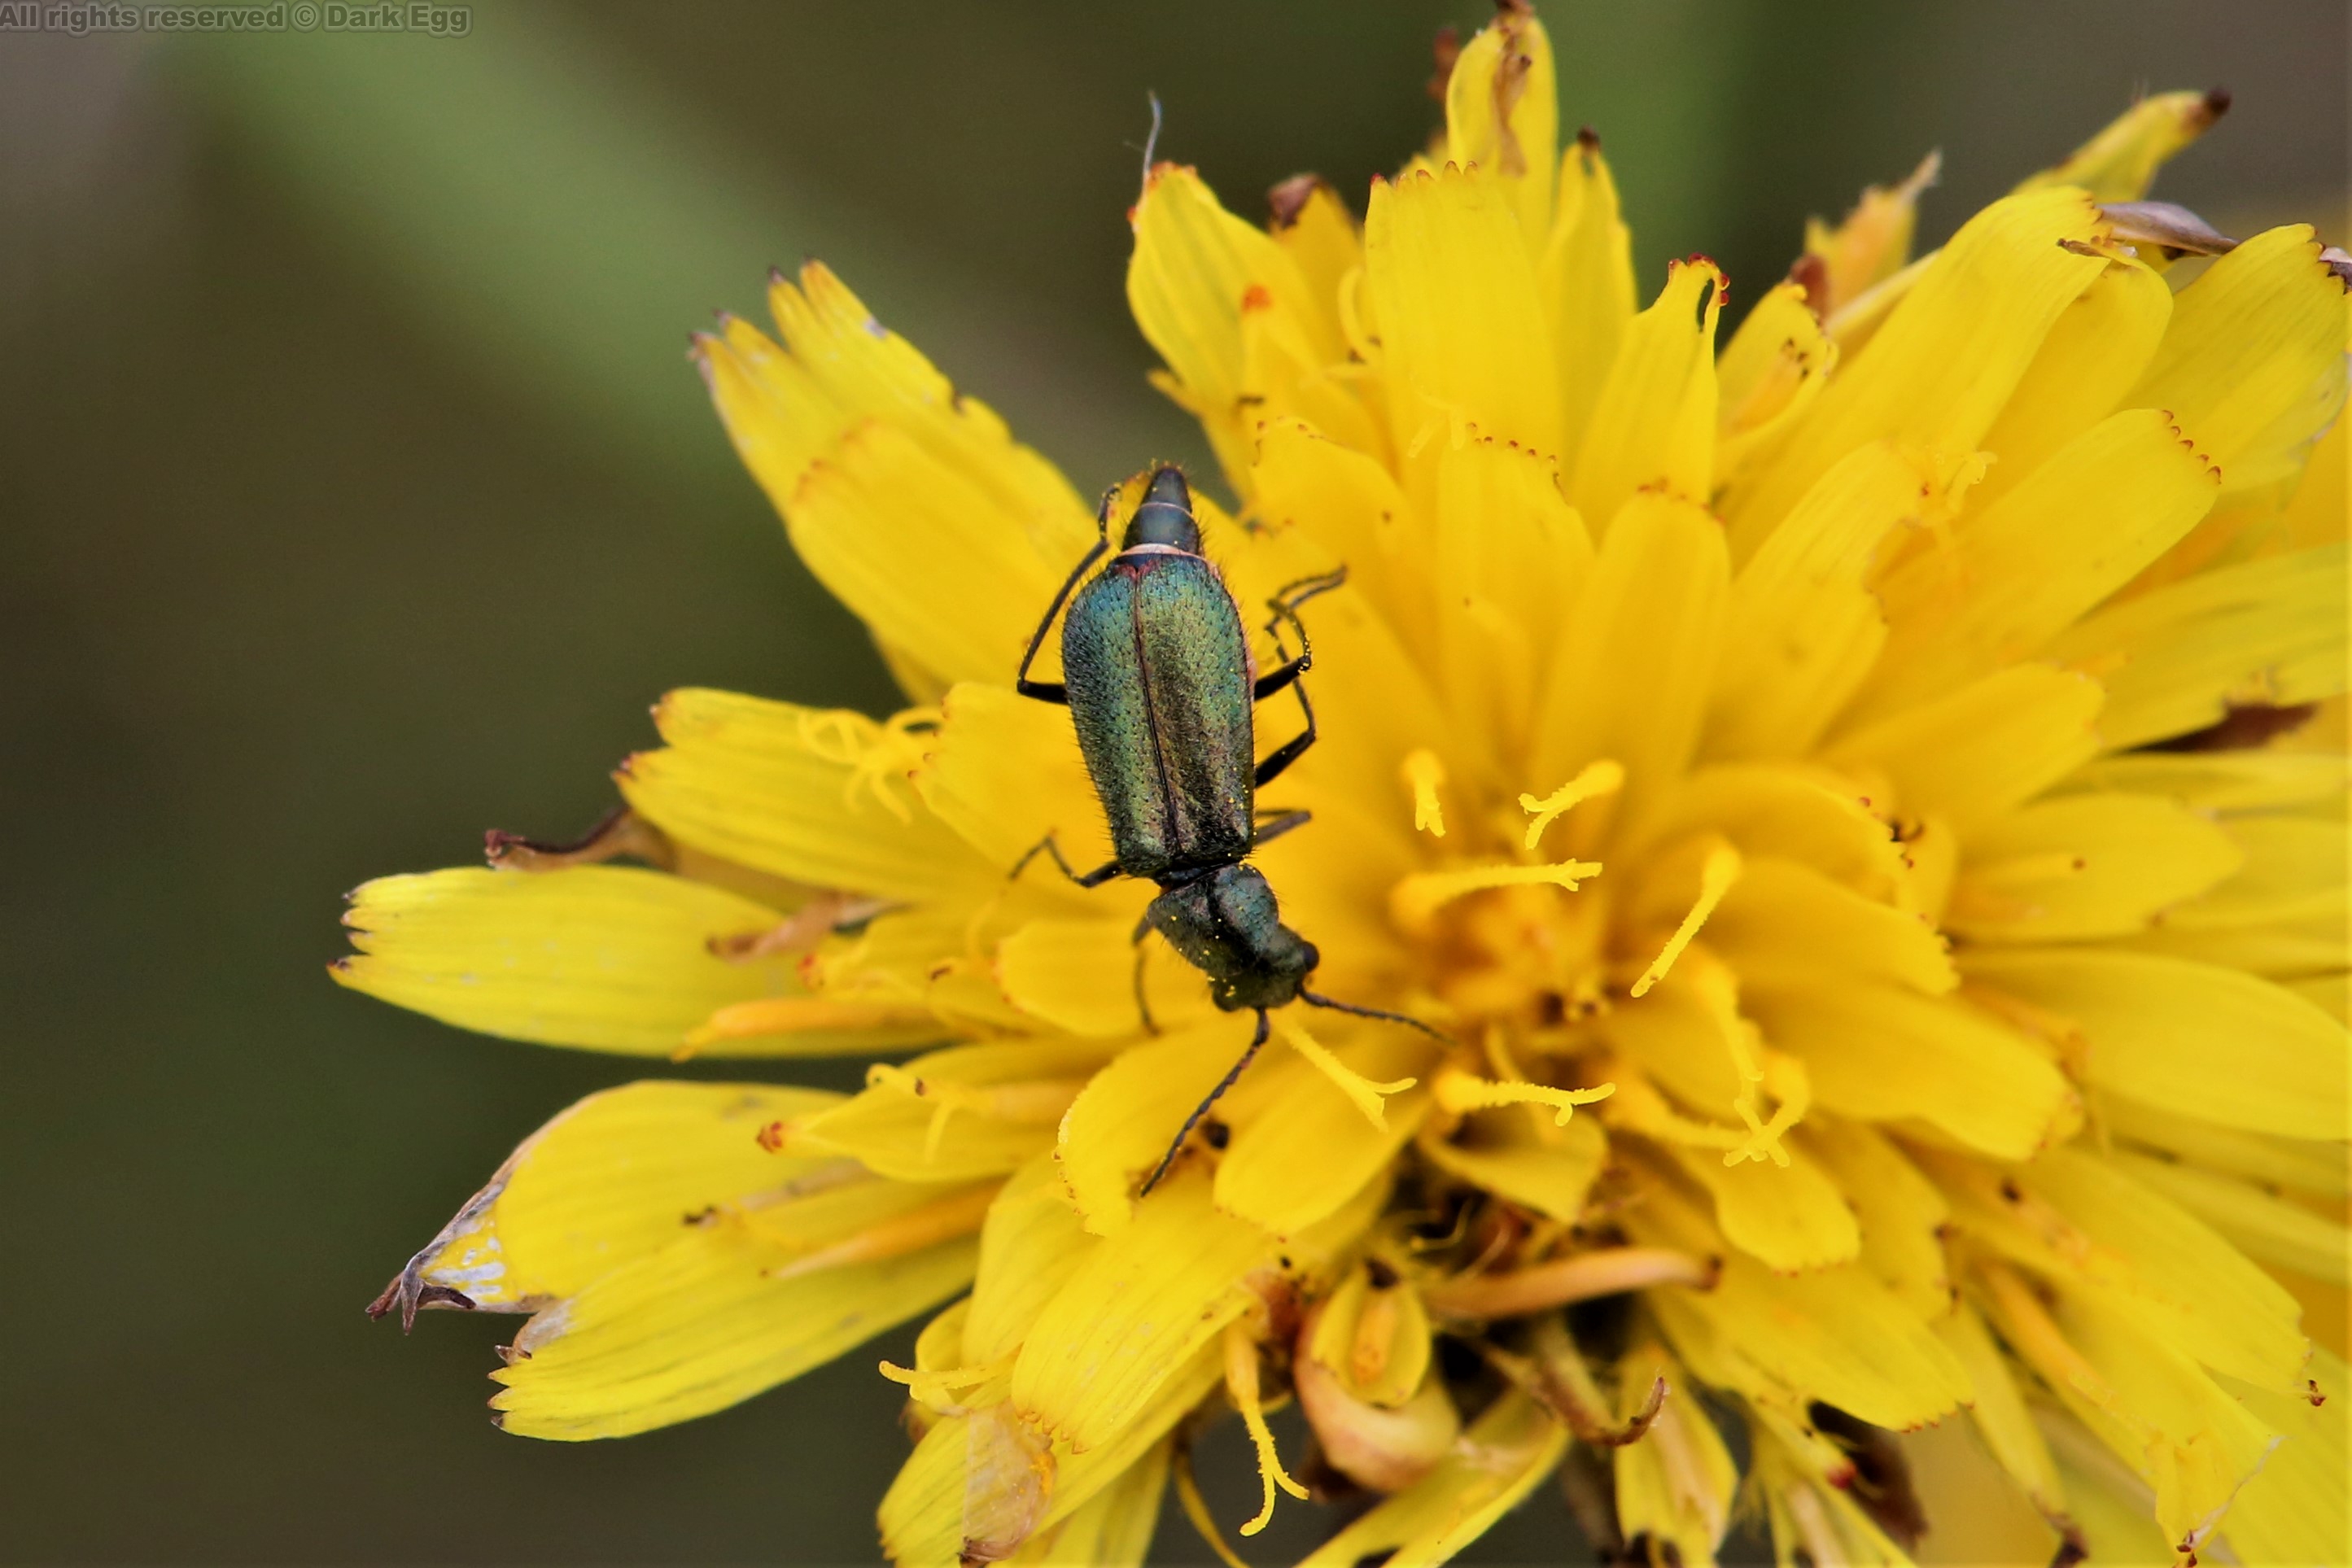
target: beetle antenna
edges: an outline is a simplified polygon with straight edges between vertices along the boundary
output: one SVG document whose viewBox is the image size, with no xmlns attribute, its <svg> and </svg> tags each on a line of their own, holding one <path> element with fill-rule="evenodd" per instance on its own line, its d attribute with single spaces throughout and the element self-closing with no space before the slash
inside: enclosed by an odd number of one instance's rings
<svg viewBox="0 0 2352 1568">
<path fill-rule="evenodd" d="M 1298 995 L 1310 1006 L 1360 1017 L 1395 1022 L 1416 1029 L 1444 1043 L 1454 1043 L 1450 1037 L 1423 1021 L 1403 1014 L 1342 1002 L 1302 988 Z"/>
<path fill-rule="evenodd" d="M 1151 121 L 1146 142 L 1138 151 L 1141 152 L 1143 162 L 1143 188 L 1148 193 L 1157 145 L 1162 129 L 1163 116 L 1162 106 L 1155 91 L 1147 91 L 1147 99 L 1150 110 Z M 1124 144 L 1133 149 L 1135 144 L 1129 142 Z"/>
<path fill-rule="evenodd" d="M 1249 1065 L 1269 1037 L 1270 1022 L 1265 1009 L 1258 1009 L 1253 1039 L 1240 1058 L 1187 1118 L 1164 1155 L 1139 1191 L 1139 1198 L 1148 1195 L 1165 1175 L 1193 1130 Z"/>
</svg>

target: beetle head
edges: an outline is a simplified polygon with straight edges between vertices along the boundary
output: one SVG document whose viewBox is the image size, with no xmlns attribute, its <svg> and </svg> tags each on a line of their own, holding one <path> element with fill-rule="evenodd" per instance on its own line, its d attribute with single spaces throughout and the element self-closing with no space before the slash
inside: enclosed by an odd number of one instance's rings
<svg viewBox="0 0 2352 1568">
<path fill-rule="evenodd" d="M 1163 465 L 1153 472 L 1143 498 L 1128 525 L 1122 541 L 1122 549 L 1146 545 L 1169 547 L 1189 554 L 1199 554 L 1202 541 L 1186 480 L 1179 468 Z"/>
<path fill-rule="evenodd" d="M 1224 1010 L 1280 1007 L 1296 999 L 1320 959 L 1315 946 L 1281 923 L 1275 894 L 1261 873 L 1248 865 L 1221 866 L 1192 880 L 1164 888 L 1150 907 L 1147 917 L 1177 951 L 1208 977 L 1214 1004 Z"/>
</svg>

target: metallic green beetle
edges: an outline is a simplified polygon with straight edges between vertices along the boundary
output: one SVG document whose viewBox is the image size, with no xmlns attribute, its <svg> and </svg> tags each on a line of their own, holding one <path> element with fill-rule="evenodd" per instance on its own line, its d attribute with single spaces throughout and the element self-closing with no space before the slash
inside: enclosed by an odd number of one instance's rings
<svg viewBox="0 0 2352 1568">
<path fill-rule="evenodd" d="M 1108 549 L 1116 487 L 1102 503 L 1102 537 L 1070 574 L 1033 635 L 1015 680 L 1022 695 L 1070 706 L 1084 759 L 1111 829 L 1114 860 L 1082 874 L 1070 867 L 1051 834 L 1021 859 L 1015 876 L 1042 851 L 1078 884 L 1091 888 L 1119 875 L 1151 878 L 1160 889 L 1135 931 L 1138 944 L 1153 929 L 1210 979 L 1212 1000 L 1223 1010 L 1256 1012 L 1256 1028 L 1244 1055 L 1196 1109 L 1141 1188 L 1148 1194 L 1210 1108 L 1247 1066 L 1270 1035 L 1267 1010 L 1293 1001 L 1432 1030 L 1409 1017 L 1334 1001 L 1307 988 L 1320 957 L 1315 946 L 1281 923 L 1276 897 L 1262 873 L 1241 862 L 1257 846 L 1309 821 L 1305 810 L 1258 820 L 1255 791 L 1280 775 L 1317 741 L 1315 713 L 1302 681 L 1312 659 L 1298 606 L 1345 581 L 1345 569 L 1289 585 L 1272 600 L 1268 629 L 1285 660 L 1270 673 L 1255 674 L 1237 606 L 1216 570 L 1201 554 L 1201 535 L 1181 471 L 1165 465 L 1154 471 L 1113 559 L 1081 591 L 1077 584 Z M 1255 759 L 1254 704 L 1287 688 L 1297 695 L 1305 727 L 1261 760 Z M 1063 682 L 1034 681 L 1028 672 L 1065 601 L 1070 604 L 1062 636 Z M 1301 653 L 1287 658 L 1280 630 L 1286 622 L 1299 635 Z M 1150 1024 L 1138 951 L 1137 1000 Z"/>
</svg>

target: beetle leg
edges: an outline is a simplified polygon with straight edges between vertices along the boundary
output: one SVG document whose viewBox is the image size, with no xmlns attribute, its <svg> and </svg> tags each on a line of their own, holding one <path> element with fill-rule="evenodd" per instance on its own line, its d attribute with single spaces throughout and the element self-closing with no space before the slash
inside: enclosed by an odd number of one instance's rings
<svg viewBox="0 0 2352 1568">
<path fill-rule="evenodd" d="M 1261 824 L 1254 824 L 1254 848 L 1258 847 L 1308 822 L 1311 819 L 1311 810 L 1298 810 L 1276 816 Z"/>
<path fill-rule="evenodd" d="M 1148 1033 L 1156 1036 L 1161 1032 L 1151 1013 L 1145 984 L 1146 940 L 1151 930 L 1150 917 L 1148 912 L 1139 922 L 1131 938 L 1135 952 L 1132 983 L 1135 999 L 1142 1024 Z"/>
<path fill-rule="evenodd" d="M 1285 586 L 1267 602 L 1275 613 L 1265 625 L 1279 654 L 1286 654 L 1280 628 L 1286 621 L 1298 632 L 1303 652 L 1296 659 L 1287 659 L 1256 681 L 1252 698 L 1261 701 L 1290 685 L 1311 667 L 1312 653 L 1304 623 L 1296 613 L 1299 606 L 1317 596 L 1343 585 L 1347 578 L 1346 568 L 1342 567 L 1331 572 L 1299 580 Z"/>
<path fill-rule="evenodd" d="M 1107 510 L 1102 519 L 1106 530 L 1086 554 L 1058 591 L 1031 638 L 1016 674 L 1016 691 L 1023 695 L 1056 704 L 1066 704 L 1068 697 L 1066 683 L 1030 680 L 1028 674 L 1050 628 L 1082 578 L 1108 548 Z"/>
<path fill-rule="evenodd" d="M 1269 1037 L 1270 1022 L 1266 1009 L 1256 1009 L 1256 1023 L 1250 1043 L 1240 1058 L 1187 1118 L 1168 1149 L 1139 1191 L 1138 1197 L 1147 1196 L 1167 1172 L 1193 1129 L 1249 1065 Z"/>
<path fill-rule="evenodd" d="M 1114 860 L 1086 873 L 1080 873 L 1073 869 L 1060 849 L 1055 834 L 1051 832 L 1023 854 L 1008 874 L 1008 880 L 1017 880 L 1031 862 L 1042 852 L 1048 854 L 1066 877 L 1080 887 L 1089 889 L 1099 886 L 1119 874 L 1119 864 Z"/>
<path fill-rule="evenodd" d="M 1318 737 L 1316 717 L 1305 685 L 1294 684 L 1292 687 L 1305 716 L 1306 728 L 1269 754 L 1257 764 L 1254 779 L 1255 788 L 1262 788 L 1278 777 L 1315 743 Z"/>
</svg>

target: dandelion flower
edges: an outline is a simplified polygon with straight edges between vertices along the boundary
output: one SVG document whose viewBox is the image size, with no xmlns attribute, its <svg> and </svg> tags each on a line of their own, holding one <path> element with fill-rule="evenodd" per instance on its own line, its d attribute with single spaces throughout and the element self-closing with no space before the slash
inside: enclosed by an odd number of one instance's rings
<svg viewBox="0 0 2352 1568">
<path fill-rule="evenodd" d="M 492 838 L 493 867 L 383 879 L 355 894 L 343 984 L 487 1033 L 659 1058 L 875 1054 L 863 1092 L 649 1080 L 588 1098 L 530 1137 L 375 1305 L 525 1312 L 492 1400 L 508 1431 L 562 1440 L 620 1436 L 718 1410 L 929 1312 L 901 1384 L 918 1441 L 879 1510 L 897 1562 L 1138 1562 L 1171 1489 L 1226 1558 L 1289 1497 L 1374 1494 L 1310 1561 L 1442 1561 L 1556 1473 L 1595 1540 L 1652 1562 L 1709 1562 L 1745 1510 L 1785 1562 L 1905 1562 L 2009 1493 L 2029 1509 L 2021 1555 L 2325 1561 L 2346 1539 L 2346 354 L 2350 262 L 2295 225 L 2233 243 L 2145 189 L 2223 100 L 2156 96 L 1915 259 L 1912 205 L 1934 170 L 1866 197 L 1724 331 L 1729 281 L 1703 256 L 1639 281 L 1599 141 L 1559 136 L 1550 45 L 1532 15 L 1509 7 L 1454 63 L 1442 135 L 1362 205 L 1310 178 L 1278 187 L 1265 227 L 1234 214 L 1190 168 L 1154 166 L 1134 212 L 1128 298 L 1168 395 L 1202 422 L 1221 471 L 1193 477 L 1205 551 L 1249 612 L 1296 579 L 1349 571 L 1309 612 L 1320 740 L 1266 801 L 1314 816 L 1255 859 L 1321 959 L 1318 987 L 1434 1030 L 1293 1008 L 1148 1194 L 1145 1180 L 1249 1034 L 1173 950 L 1129 943 L 1150 886 L 1010 871 L 1049 833 L 1077 866 L 1109 855 L 1067 714 L 1012 689 L 1024 643 L 1099 525 L 1079 490 L 815 264 L 772 287 L 776 334 L 730 319 L 693 350 L 730 434 L 814 573 L 866 623 L 912 706 L 885 720 L 702 689 L 672 693 L 655 712 L 663 745 L 619 770 L 624 812 L 579 846 Z M 1255 1518 L 1213 1520 L 1191 1474 L 1192 1436 L 1237 1411 L 1264 1479 Z M 1265 1411 L 1295 1396 L 1312 1441 L 1279 1438 Z"/>
</svg>

